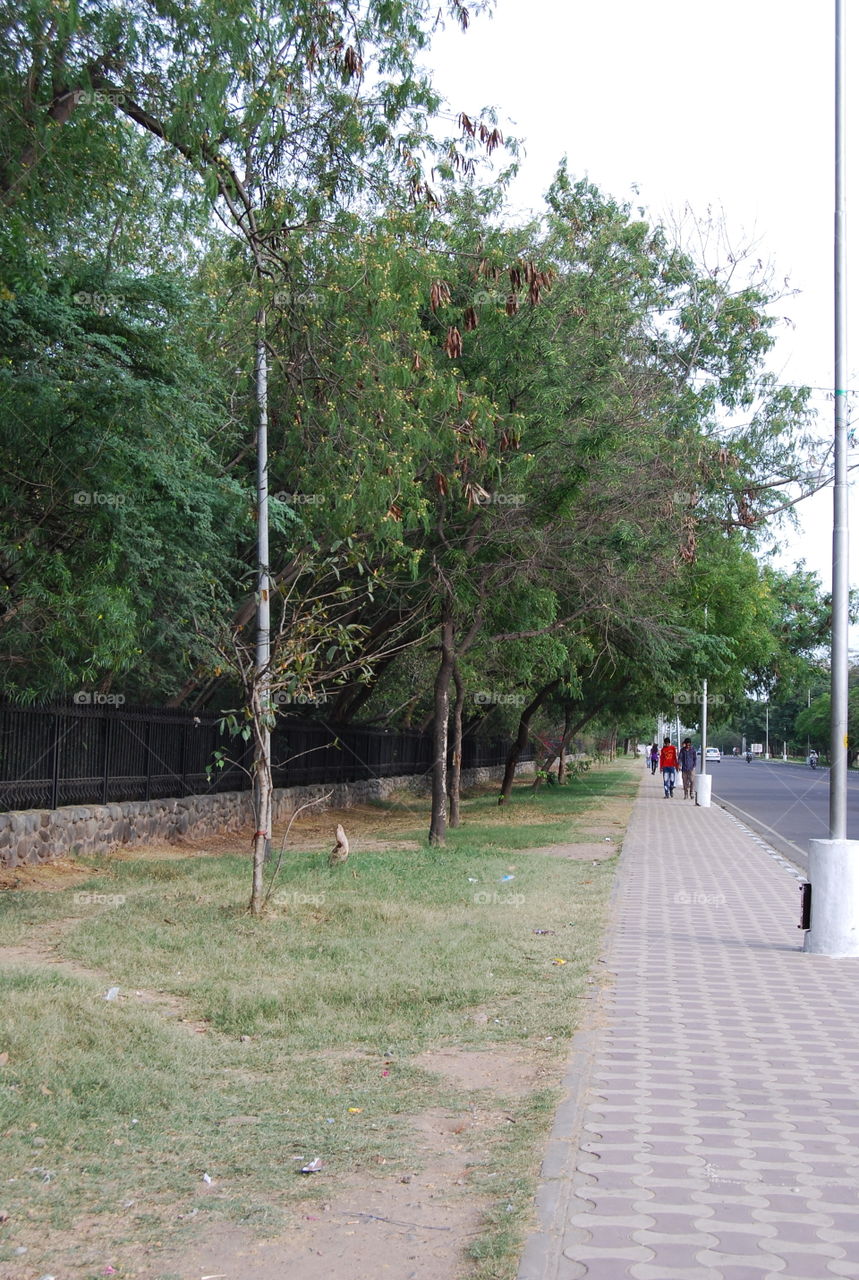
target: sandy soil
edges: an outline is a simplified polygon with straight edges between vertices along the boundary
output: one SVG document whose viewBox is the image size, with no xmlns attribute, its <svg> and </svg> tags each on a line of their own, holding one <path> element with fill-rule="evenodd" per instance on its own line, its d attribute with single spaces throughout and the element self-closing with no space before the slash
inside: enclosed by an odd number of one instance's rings
<svg viewBox="0 0 859 1280">
<path fill-rule="evenodd" d="M 475 1168 L 484 1160 L 486 1135 L 512 1122 L 504 1111 L 504 1101 L 556 1082 L 560 1071 L 537 1055 L 450 1046 L 421 1053 L 414 1064 L 447 1080 L 462 1091 L 464 1107 L 457 1111 L 432 1110 L 413 1116 L 415 1167 L 409 1171 L 374 1168 L 335 1177 L 324 1168 L 308 1176 L 323 1193 L 322 1200 L 299 1203 L 286 1231 L 272 1238 L 243 1225 L 211 1221 L 201 1212 L 198 1238 L 180 1248 L 164 1242 L 150 1246 L 117 1243 L 132 1234 L 130 1223 L 116 1217 L 112 1242 L 105 1235 L 105 1218 L 77 1224 L 75 1259 L 92 1270 L 75 1269 L 74 1276 L 118 1274 L 144 1280 L 395 1280 L 454 1280 L 470 1273 L 465 1251 L 480 1231 L 487 1202 L 471 1185 Z M 399 837 L 426 821 L 427 799 L 404 796 L 402 802 L 384 810 L 372 805 L 300 815 L 289 837 L 289 848 L 315 852 L 332 847 L 334 827 L 342 822 L 354 849 L 418 848 L 417 841 Z M 618 851 L 634 798 L 598 799 L 594 813 L 579 818 L 581 841 L 516 852 L 597 862 Z M 126 846 L 113 852 L 117 859 L 174 859 L 250 851 L 250 832 L 171 843 Z M 60 891 L 92 874 L 89 868 L 66 858 L 46 865 L 0 872 L 0 890 Z M 1 949 L 2 963 L 16 965 L 55 965 L 80 976 L 103 977 L 59 958 L 56 948 L 62 941 L 63 921 L 35 930 L 25 944 Z M 155 1004 L 165 1016 L 184 1021 L 182 1002 L 161 992 L 123 991 L 119 998 Z M 24 1257 L 19 1264 L 0 1264 L 0 1280 L 34 1280 Z M 201 1187 L 201 1199 L 229 1197 L 229 1187 Z M 278 851 L 286 823 L 275 830 L 273 844 Z M 256 1117 L 236 1116 L 234 1123 L 255 1123 Z M 188 1022 L 190 1033 L 203 1033 L 206 1027 Z M 507 811 L 497 810 L 498 823 L 507 822 Z M 493 822 L 494 811 L 481 815 L 481 822 Z M 378 839 L 381 821 L 390 837 Z"/>
</svg>

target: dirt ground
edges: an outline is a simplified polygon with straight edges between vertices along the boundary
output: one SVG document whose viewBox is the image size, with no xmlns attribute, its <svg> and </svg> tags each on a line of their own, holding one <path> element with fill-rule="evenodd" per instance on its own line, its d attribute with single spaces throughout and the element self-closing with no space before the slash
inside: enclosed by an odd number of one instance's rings
<svg viewBox="0 0 859 1280">
<path fill-rule="evenodd" d="M 73 886 L 75 882 L 91 876 L 92 870 L 71 859 L 67 858 L 59 858 L 45 864 L 27 865 L 14 868 L 0 867 L 0 891 L 19 889 L 53 892 L 65 890 Z"/>
<path fill-rule="evenodd" d="M 410 1280 L 454 1280 L 471 1272 L 465 1250 L 481 1231 L 487 1200 L 471 1183 L 485 1157 L 487 1135 L 514 1121 L 503 1111 L 504 1101 L 559 1082 L 557 1063 L 542 1062 L 539 1054 L 447 1046 L 419 1055 L 414 1064 L 437 1075 L 460 1090 L 467 1105 L 459 1111 L 432 1110 L 413 1116 L 415 1168 L 403 1174 L 380 1169 L 330 1181 L 325 1167 L 308 1175 L 324 1198 L 300 1203 L 287 1230 L 274 1238 L 248 1227 L 225 1222 L 207 1224 L 193 1243 L 180 1247 L 113 1246 L 113 1268 L 91 1273 L 138 1277 L 142 1280 Z M 315 852 L 332 847 L 334 828 L 342 822 L 354 849 L 418 848 L 418 842 L 398 837 L 398 833 L 412 833 L 425 817 L 426 803 L 407 795 L 400 806 L 384 809 L 370 805 L 302 814 L 290 832 L 289 848 Z M 543 847 L 534 853 L 578 860 L 601 860 L 617 853 L 633 803 L 632 796 L 598 800 L 592 814 L 585 812 L 577 830 L 584 841 Z M 179 841 L 125 846 L 112 852 L 119 859 L 174 859 L 250 851 L 250 832 Z M 91 869 L 66 858 L 45 865 L 0 871 L 0 891 L 65 889 L 92 874 Z M 0 963 L 66 965 L 55 952 L 63 934 L 61 921 L 38 932 L 25 945 L 0 949 Z M 105 1258 L 103 1224 L 79 1224 L 80 1257 Z M 137 992 L 134 997 L 162 1005 L 164 1015 L 185 1021 L 181 1004 L 159 993 Z M 0 1280 L 34 1280 L 23 1259 L 20 1269 L 0 1271 Z M 201 1196 L 228 1198 L 230 1191 L 215 1184 L 201 1189 Z M 284 822 L 273 834 L 276 855 L 287 826 Z M 377 838 L 381 819 L 390 835 L 384 842 Z M 507 822 L 506 811 L 498 810 L 498 823 Z M 492 812 L 481 814 L 481 822 L 493 821 Z M 202 1032 L 189 1018 L 189 1033 Z"/>
<path fill-rule="evenodd" d="M 358 805 L 346 809 L 306 810 L 295 820 L 288 835 L 288 849 L 306 852 L 326 851 L 333 847 L 335 827 L 341 823 L 348 834 L 351 850 L 380 851 L 390 848 L 418 849 L 419 841 L 405 837 L 427 821 L 428 799 L 407 794 L 392 797 L 390 806 Z M 625 829 L 631 807 L 630 798 L 603 798 L 598 802 L 599 818 L 596 824 L 587 824 L 587 811 L 581 834 L 589 839 L 586 843 L 562 844 L 537 848 L 532 852 L 582 860 L 613 856 Z M 252 831 L 243 831 L 169 842 L 162 840 L 113 847 L 110 857 L 129 860 L 179 859 L 251 852 Z M 0 867 L 0 891 L 15 888 L 46 891 L 61 891 L 92 874 L 90 868 L 64 857 L 46 864 L 9 869 Z M 500 807 L 481 813 L 480 823 L 506 825 L 509 812 Z M 287 832 L 287 820 L 273 826 L 272 849 L 277 856 Z M 469 792 L 473 795 L 498 792 L 494 785 Z M 384 841 L 374 835 L 382 823 L 390 834 Z M 517 823 L 527 823 L 527 813 L 517 809 Z M 535 813 L 534 822 L 543 821 L 542 815 Z"/>
<path fill-rule="evenodd" d="M 412 1117 L 416 1168 L 397 1177 L 369 1171 L 331 1183 L 330 1196 L 300 1212 L 286 1232 L 274 1238 L 261 1237 L 252 1231 L 226 1223 L 212 1228 L 192 1246 L 159 1256 L 158 1280 L 331 1280 L 452 1280 L 469 1270 L 463 1258 L 470 1242 L 480 1233 L 486 1201 L 470 1184 L 484 1157 L 483 1135 L 488 1128 L 511 1122 L 484 1093 L 464 1113 L 433 1109 Z M 503 1052 L 494 1055 L 447 1051 L 442 1055 L 425 1054 L 415 1061 L 460 1085 L 465 1077 L 473 1082 L 463 1087 L 484 1090 L 490 1086 L 497 1092 L 529 1092 L 536 1082 L 525 1078 L 537 1070 Z M 312 1176 L 324 1184 L 327 1176 L 324 1168 Z"/>
</svg>

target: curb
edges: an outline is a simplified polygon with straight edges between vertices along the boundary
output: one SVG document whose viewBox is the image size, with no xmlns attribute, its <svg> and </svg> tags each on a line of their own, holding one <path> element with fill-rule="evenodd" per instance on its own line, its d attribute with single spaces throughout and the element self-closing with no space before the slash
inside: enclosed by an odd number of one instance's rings
<svg viewBox="0 0 859 1280">
<path fill-rule="evenodd" d="M 747 827 L 751 834 L 765 837 L 767 843 L 805 873 L 808 868 L 808 856 L 805 851 L 752 815 L 714 794 L 717 804 L 731 816 Z"/>
<path fill-rule="evenodd" d="M 557 1108 L 543 1158 L 535 1200 L 535 1209 L 538 1225 L 528 1236 L 521 1255 L 517 1280 L 550 1280 L 558 1274 L 564 1233 L 568 1230 L 568 1210 L 574 1191 L 574 1157 L 579 1148 L 586 1111 L 585 1101 L 591 1089 L 598 1030 L 604 1022 L 608 997 L 614 983 L 615 973 L 605 968 L 601 983 L 587 1013 L 571 1039 L 569 1056 L 562 1084 L 566 1095 Z M 609 900 L 608 917 L 601 945 L 602 954 L 596 961 L 592 972 L 596 978 L 598 965 L 605 965 L 610 943 L 619 929 L 619 897 L 622 868 L 626 857 L 624 836 Z M 651 778 L 648 771 L 639 784 L 639 793 L 645 780 Z"/>
</svg>

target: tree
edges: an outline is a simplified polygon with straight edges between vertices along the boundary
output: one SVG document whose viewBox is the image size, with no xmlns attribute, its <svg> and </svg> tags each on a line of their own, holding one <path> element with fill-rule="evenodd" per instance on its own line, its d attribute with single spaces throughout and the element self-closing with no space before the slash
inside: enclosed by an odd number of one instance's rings
<svg viewBox="0 0 859 1280">
<path fill-rule="evenodd" d="M 238 566 L 229 559 L 229 539 L 237 534 L 246 511 L 237 482 L 219 477 L 208 439 L 218 431 L 217 387 L 181 337 L 190 306 L 174 279 L 90 275 L 19 279 L 0 301 L 0 326 L 3 475 L 0 481 L 3 611 L 0 621 L 0 658 L 7 688 L 21 699 L 50 696 L 87 686 L 120 687 L 126 699 L 173 687 L 187 657 L 202 656 L 196 631 L 226 607 Z"/>
</svg>

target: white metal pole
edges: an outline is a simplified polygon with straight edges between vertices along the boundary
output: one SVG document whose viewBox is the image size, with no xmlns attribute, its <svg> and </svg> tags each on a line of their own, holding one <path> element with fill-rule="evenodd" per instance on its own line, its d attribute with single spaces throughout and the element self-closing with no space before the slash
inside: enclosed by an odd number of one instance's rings
<svg viewBox="0 0 859 1280">
<path fill-rule="evenodd" d="M 270 857 L 270 812 L 271 798 L 268 786 L 271 764 L 271 734 L 267 719 L 271 706 L 270 691 L 271 675 L 269 666 L 271 653 L 268 481 L 268 367 L 265 341 L 266 311 L 262 306 L 258 313 L 255 369 L 258 410 L 257 445 L 257 597 L 255 667 L 257 674 L 260 704 L 267 721 L 261 726 L 259 748 L 261 758 L 256 761 L 255 781 L 258 833 L 256 838 L 265 840 L 265 858 Z"/>
<path fill-rule="evenodd" d="M 849 584 L 848 579 L 848 529 L 846 291 L 846 139 L 845 135 L 846 61 L 843 0 L 836 0 L 836 42 L 835 75 L 836 111 L 834 255 L 835 399 L 831 672 L 831 753 L 829 815 L 830 838 L 846 839 L 846 803 L 847 765 Z"/>
<path fill-rule="evenodd" d="M 846 166 L 845 113 L 846 69 L 843 0 L 835 0 L 835 88 L 836 108 L 834 266 L 835 300 L 835 395 L 831 679 L 831 759 L 829 793 L 830 839 L 810 840 L 808 865 L 811 888 L 811 919 L 804 946 L 807 952 L 835 957 L 859 957 L 859 841 L 846 838 L 848 667 L 848 529 L 846 371 L 846 305 L 845 180 Z"/>
</svg>

